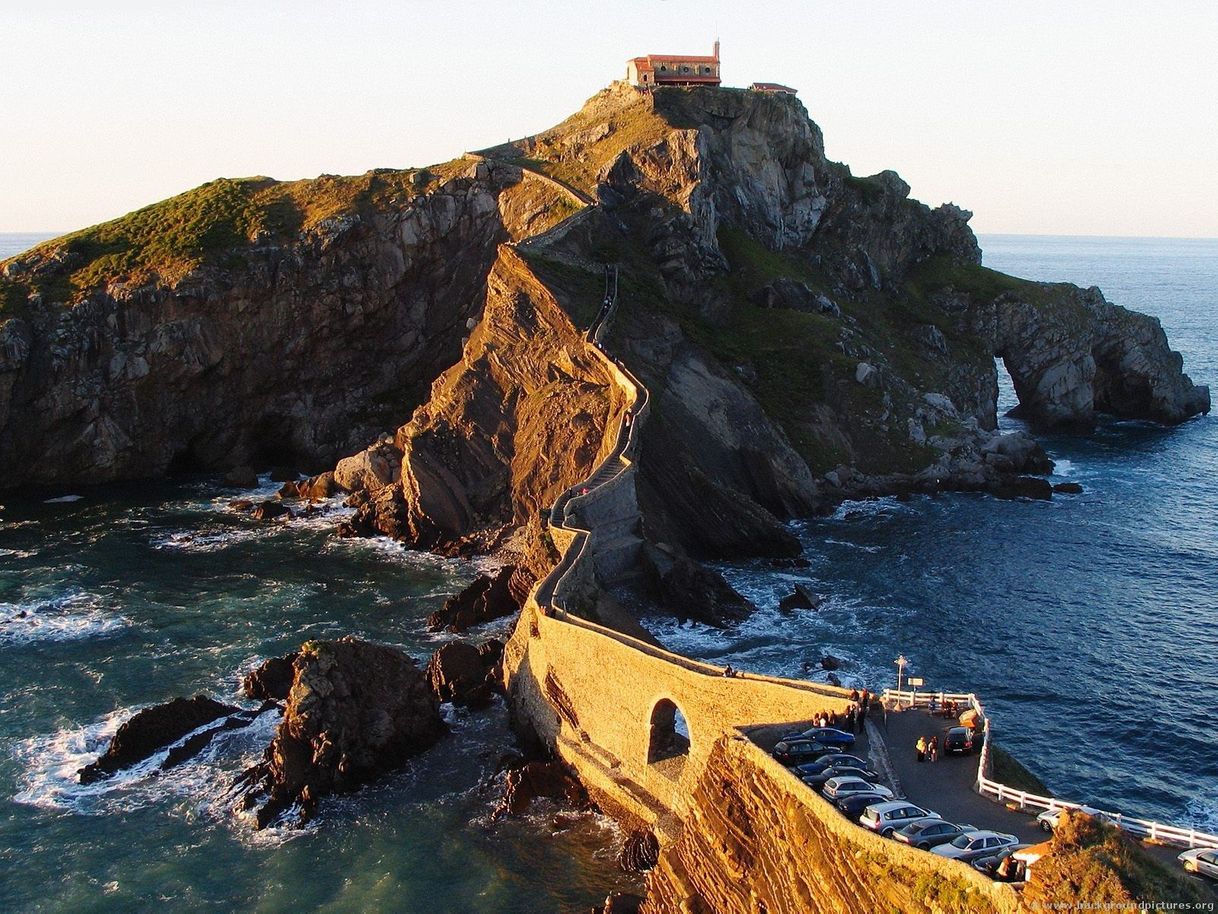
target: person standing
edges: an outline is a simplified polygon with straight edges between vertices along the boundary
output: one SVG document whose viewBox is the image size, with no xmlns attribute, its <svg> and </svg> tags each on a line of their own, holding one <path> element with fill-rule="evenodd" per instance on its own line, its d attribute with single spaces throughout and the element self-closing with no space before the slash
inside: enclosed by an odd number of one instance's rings
<svg viewBox="0 0 1218 914">
<path fill-rule="evenodd" d="M 927 746 L 925 738 L 920 736 L 915 745 L 917 760 L 920 763 L 925 761 L 925 758 Z"/>
<path fill-rule="evenodd" d="M 930 740 L 928 746 L 929 761 L 933 762 L 937 762 L 938 746 L 938 739 L 937 735 L 933 735 Z"/>
</svg>

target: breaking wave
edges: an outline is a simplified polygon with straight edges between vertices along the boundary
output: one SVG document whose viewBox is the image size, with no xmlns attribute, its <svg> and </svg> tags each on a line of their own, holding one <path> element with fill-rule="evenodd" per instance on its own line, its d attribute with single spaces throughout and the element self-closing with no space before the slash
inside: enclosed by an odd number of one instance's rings
<svg viewBox="0 0 1218 914">
<path fill-rule="evenodd" d="M 101 596 L 78 591 L 49 599 L 20 603 L 0 603 L 0 644 L 19 644 L 44 641 L 68 641 L 108 635 L 131 624 L 127 618 L 109 609 Z"/>
</svg>

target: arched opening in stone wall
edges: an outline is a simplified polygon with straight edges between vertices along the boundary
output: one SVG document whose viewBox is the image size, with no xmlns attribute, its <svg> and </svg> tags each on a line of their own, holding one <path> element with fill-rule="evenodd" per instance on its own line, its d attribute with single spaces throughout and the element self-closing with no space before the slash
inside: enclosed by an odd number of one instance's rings
<svg viewBox="0 0 1218 914">
<path fill-rule="evenodd" d="M 690 751 L 690 740 L 688 724 L 684 716 L 676 704 L 668 699 L 661 699 L 654 707 L 651 714 L 648 747 L 648 764 L 654 764 L 669 759 L 684 758 Z"/>
</svg>

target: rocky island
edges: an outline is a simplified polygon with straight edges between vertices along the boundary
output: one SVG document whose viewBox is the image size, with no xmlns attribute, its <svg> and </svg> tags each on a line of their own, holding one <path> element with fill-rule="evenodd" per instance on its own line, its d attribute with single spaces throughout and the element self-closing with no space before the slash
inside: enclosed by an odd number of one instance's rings
<svg viewBox="0 0 1218 914">
<path fill-rule="evenodd" d="M 633 601 L 727 625 L 751 609 L 705 561 L 746 555 L 791 562 L 801 550 L 786 521 L 823 512 L 847 498 L 955 490 L 1051 498 L 1048 456 L 1028 434 L 997 432 L 997 357 L 1013 378 L 1021 413 L 1037 427 L 1089 430 L 1099 413 L 1173 424 L 1210 410 L 1209 390 L 1192 384 L 1157 320 L 1107 303 L 1099 290 L 1021 280 L 984 268 L 964 209 L 921 205 L 893 171 L 861 178 L 826 158 L 820 131 L 793 95 L 715 88 L 645 90 L 614 83 L 557 128 L 431 168 L 282 184 L 265 178 L 217 181 L 124 218 L 54 240 L 0 266 L 0 461 L 6 486 L 100 482 L 190 472 L 289 467 L 314 476 L 302 492 L 342 490 L 355 510 L 344 535 L 388 535 L 420 550 L 495 557 L 511 567 L 458 599 L 434 626 L 465 625 L 519 610 L 501 678 L 521 732 L 572 769 L 592 799 L 652 845 L 645 911 L 1019 911 L 1020 896 L 971 872 L 848 826 L 760 749 L 759 727 L 801 721 L 850 704 L 843 689 L 753 676 L 733 677 L 663 650 L 627 608 Z M 321 752 L 316 720 L 290 712 L 258 773 L 273 807 L 315 803 L 317 784 L 284 774 L 294 755 Z M 401 703 L 425 706 L 401 737 L 387 724 L 375 746 L 415 753 L 441 733 L 420 672 L 403 665 Z M 320 785 L 335 790 L 370 777 L 363 762 Z M 677 709 L 689 720 L 684 745 L 669 733 Z M 298 659 L 292 693 L 305 697 L 306 663 Z M 1120 885 L 1130 905 L 1155 890 Z"/>
</svg>

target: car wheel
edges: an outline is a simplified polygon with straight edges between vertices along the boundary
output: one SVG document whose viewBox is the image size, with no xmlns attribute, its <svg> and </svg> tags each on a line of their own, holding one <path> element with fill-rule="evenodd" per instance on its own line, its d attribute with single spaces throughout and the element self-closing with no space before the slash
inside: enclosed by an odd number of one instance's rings
<svg viewBox="0 0 1218 914">
<path fill-rule="evenodd" d="M 1048 833 L 1052 831 L 1052 825 L 1047 821 L 1041 821 L 1040 826 L 1041 830 Z"/>
<path fill-rule="evenodd" d="M 930 846 L 929 843 L 923 842 L 916 845 L 918 849 L 926 850 L 930 850 Z"/>
<path fill-rule="evenodd" d="M 888 827 L 881 830 L 881 836 L 887 838 L 891 838 L 895 829 L 892 827 Z"/>
</svg>

